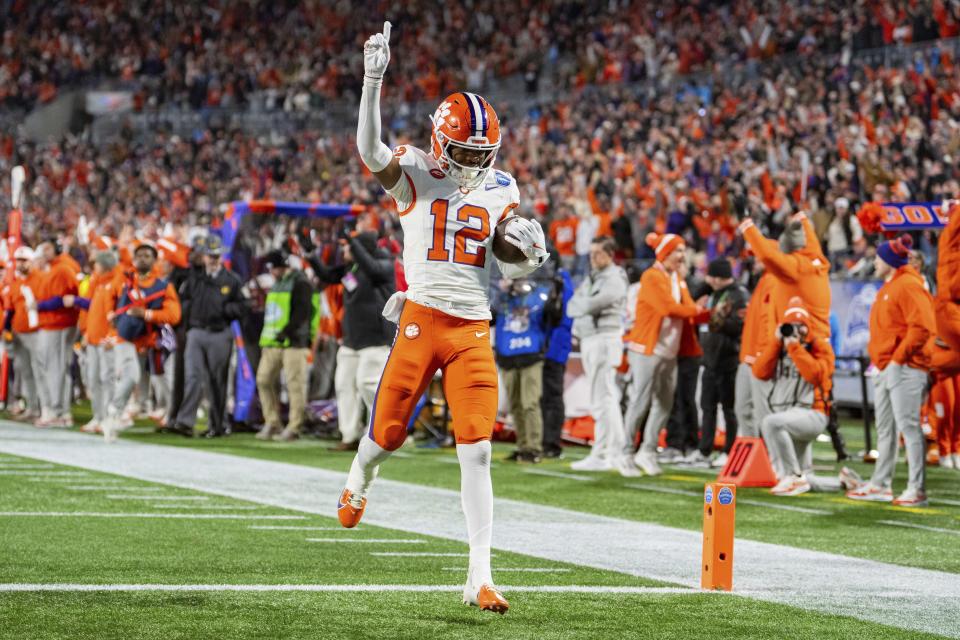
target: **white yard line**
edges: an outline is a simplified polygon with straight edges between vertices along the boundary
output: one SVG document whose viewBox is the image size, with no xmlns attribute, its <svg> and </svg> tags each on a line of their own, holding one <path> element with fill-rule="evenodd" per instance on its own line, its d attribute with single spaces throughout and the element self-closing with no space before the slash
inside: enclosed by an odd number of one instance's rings
<svg viewBox="0 0 960 640">
<path fill-rule="evenodd" d="M 358 543 L 381 544 L 425 544 L 429 541 L 422 539 L 402 539 L 380 538 L 354 538 L 339 537 L 335 538 L 306 538 L 304 541 L 314 543 Z"/>
<path fill-rule="evenodd" d="M 347 530 L 342 527 L 320 527 L 306 526 L 252 525 L 247 528 L 257 530 L 272 530 L 295 531 L 353 531 L 362 530 L 362 527 L 358 527 L 350 530 Z"/>
<path fill-rule="evenodd" d="M 150 491 L 162 489 L 160 488 L 150 488 L 133 486 L 129 486 L 130 479 L 126 478 L 121 479 L 85 478 L 41 477 L 32 477 L 26 479 L 30 482 L 57 484 L 68 486 L 76 486 L 67 484 L 78 481 L 90 486 L 102 486 L 106 489 L 125 490 L 132 490 L 141 489 Z M 165 487 L 162 487 L 163 490 L 169 490 Z M 126 486 L 116 486 L 121 484 Z"/>
<path fill-rule="evenodd" d="M 902 566 L 782 545 L 739 539 L 736 544 L 735 591 L 756 599 L 868 620 L 906 629 L 960 637 L 960 617 L 955 616 L 956 594 L 960 592 L 960 575 Z M 178 487 L 332 518 L 346 473 L 285 463 L 214 453 L 197 449 L 148 444 L 123 440 L 108 446 L 99 438 L 69 431 L 41 431 L 5 422 L 0 434 L 0 452 Z M 699 586 L 702 532 L 498 498 L 495 502 L 494 547 L 500 550 L 623 573 L 691 587 Z M 370 492 L 364 523 L 410 534 L 464 541 L 466 536 L 458 491 L 380 479 Z M 233 518 L 257 517 L 229 514 Z M 896 599 L 884 597 L 895 592 Z M 228 514 L 201 514 L 208 517 Z"/>
<path fill-rule="evenodd" d="M 572 569 L 564 568 L 554 568 L 532 567 L 527 568 L 521 567 L 501 567 L 497 566 L 496 570 L 498 574 L 506 572 L 518 572 L 541 573 L 563 573 L 570 572 Z M 468 569 L 467 567 L 443 567 L 441 570 L 445 571 L 460 572 L 466 573 Z"/>
<path fill-rule="evenodd" d="M 0 463 L 0 470 L 12 469 L 21 470 L 19 469 L 25 470 L 50 469 L 54 469 L 56 465 L 48 464 L 13 463 Z"/>
<path fill-rule="evenodd" d="M 162 503 L 160 504 L 152 504 L 150 507 L 160 509 L 186 509 L 209 510 L 221 510 L 225 511 L 234 510 L 257 510 L 264 509 L 266 506 L 250 505 L 207 504 L 184 504 L 178 503 L 170 504 Z"/>
<path fill-rule="evenodd" d="M 142 495 L 120 494 L 110 494 L 104 497 L 113 500 L 128 500 L 151 501 L 206 501 L 210 499 L 209 496 L 172 495 Z"/>
<path fill-rule="evenodd" d="M 878 523 L 886 525 L 910 528 L 934 532 L 960 536 L 960 529 L 949 529 L 911 523 L 887 520 L 882 520 Z"/>
<path fill-rule="evenodd" d="M 522 473 L 533 475 L 587 482 L 595 480 L 596 478 L 592 477 L 548 470 L 544 469 L 525 469 Z"/>
<path fill-rule="evenodd" d="M 90 474 L 84 471 L 40 471 L 24 470 L 0 469 L 0 475 L 6 475 L 42 478 L 62 476 L 72 476 L 76 477 L 87 476 Z"/>
<path fill-rule="evenodd" d="M 469 553 L 454 553 L 432 552 L 370 552 L 370 556 L 387 557 L 469 557 Z"/>
<path fill-rule="evenodd" d="M 929 501 L 932 504 L 937 504 L 953 506 L 960 506 L 960 501 L 937 498 L 930 498 Z"/>
<path fill-rule="evenodd" d="M 112 484 L 96 484 L 74 485 L 68 485 L 61 488 L 71 491 L 164 491 L 169 490 L 165 487 L 119 487 Z"/>
<path fill-rule="evenodd" d="M 113 512 L 41 512 L 19 511 L 0 512 L 0 518 L 11 517 L 55 517 L 59 518 L 66 517 L 93 518 L 148 518 L 191 519 L 233 519 L 252 520 L 256 519 L 263 520 L 305 520 L 307 516 L 293 515 L 256 515 L 234 514 L 206 514 L 184 513 L 135 513 Z"/>
<path fill-rule="evenodd" d="M 785 504 L 776 504 L 760 501 L 740 498 L 737 503 L 746 505 L 807 514 L 812 515 L 831 515 L 832 511 L 797 506 Z M 703 492 L 650 485 L 630 484 L 626 484 L 627 488 L 653 492 L 702 498 Z"/>
<path fill-rule="evenodd" d="M 333 584 L 82 584 L 60 583 L 39 584 L 25 583 L 0 583 L 0 592 L 33 592 L 44 591 L 67 592 L 374 592 L 462 592 L 463 585 L 419 585 Z M 665 587 L 564 585 L 544 586 L 517 585 L 499 587 L 508 592 L 600 594 L 625 595 L 694 595 L 698 593 L 690 589 Z"/>
</svg>

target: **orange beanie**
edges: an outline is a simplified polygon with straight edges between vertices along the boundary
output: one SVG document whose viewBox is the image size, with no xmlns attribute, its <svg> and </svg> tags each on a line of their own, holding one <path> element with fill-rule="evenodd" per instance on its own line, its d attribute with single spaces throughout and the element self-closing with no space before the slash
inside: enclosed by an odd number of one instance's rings
<svg viewBox="0 0 960 640">
<path fill-rule="evenodd" d="M 810 315 L 805 306 L 802 298 L 798 296 L 794 296 L 789 300 L 787 309 L 784 314 L 783 322 L 791 324 L 803 324 L 809 328 L 810 319 Z"/>
<path fill-rule="evenodd" d="M 679 235 L 673 234 L 659 234 L 651 232 L 646 237 L 646 242 L 655 252 L 657 261 L 663 262 L 671 253 L 679 247 L 684 245 L 684 241 Z"/>
</svg>

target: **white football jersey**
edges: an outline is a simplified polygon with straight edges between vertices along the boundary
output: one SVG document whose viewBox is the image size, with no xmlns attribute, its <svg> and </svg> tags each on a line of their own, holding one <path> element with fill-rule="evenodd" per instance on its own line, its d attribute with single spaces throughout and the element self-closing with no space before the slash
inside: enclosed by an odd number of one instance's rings
<svg viewBox="0 0 960 640">
<path fill-rule="evenodd" d="M 408 299 L 464 319 L 490 319 L 488 292 L 491 265 L 494 260 L 492 245 L 496 225 L 519 204 L 519 191 L 515 181 L 509 173 L 495 169 L 488 172 L 485 182 L 476 190 L 464 191 L 445 175 L 432 157 L 416 147 L 404 145 L 395 150 L 403 172 L 398 184 L 389 191 L 396 201 L 404 238 L 403 257 Z"/>
</svg>

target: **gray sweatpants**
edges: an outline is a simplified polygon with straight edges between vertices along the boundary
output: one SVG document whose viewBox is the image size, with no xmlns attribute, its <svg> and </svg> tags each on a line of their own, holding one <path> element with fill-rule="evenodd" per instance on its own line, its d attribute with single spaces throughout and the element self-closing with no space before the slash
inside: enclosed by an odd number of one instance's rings
<svg viewBox="0 0 960 640">
<path fill-rule="evenodd" d="M 754 421 L 753 400 L 753 375 L 751 365 L 741 362 L 737 369 L 735 381 L 735 395 L 734 410 L 737 418 L 738 436 L 747 437 L 757 437 L 759 433 L 759 424 Z"/>
<path fill-rule="evenodd" d="M 764 418 L 772 412 L 769 401 L 769 398 L 772 386 L 772 381 L 768 380 L 762 380 L 754 376 L 751 370 L 751 421 L 755 428 L 759 433 Z"/>
<path fill-rule="evenodd" d="M 623 418 L 619 408 L 620 396 L 616 381 L 616 368 L 620 363 L 622 355 L 622 342 L 619 334 L 602 333 L 586 337 L 581 340 L 581 361 L 590 386 L 590 410 L 595 422 L 594 437 L 591 454 L 608 459 L 612 461 L 621 455 L 625 436 Z"/>
<path fill-rule="evenodd" d="M 177 424 L 193 428 L 196 422 L 196 414 L 204 392 L 208 395 L 210 407 L 208 423 L 210 431 L 221 433 L 225 430 L 225 416 L 229 367 L 233 344 L 233 335 L 229 327 L 216 332 L 194 327 L 188 331 L 187 346 L 184 355 L 184 396 L 176 420 Z"/>
<path fill-rule="evenodd" d="M 628 404 L 625 419 L 626 442 L 623 451 L 624 455 L 632 457 L 634 444 L 639 423 L 645 419 L 641 447 L 641 451 L 656 452 L 660 429 L 667 425 L 673 406 L 677 382 L 677 360 L 664 358 L 660 356 L 641 354 L 628 350 L 628 357 L 631 378 L 628 388 Z"/>
<path fill-rule="evenodd" d="M 762 420 L 761 429 L 778 480 L 791 475 L 799 476 L 812 467 L 812 443 L 827 426 L 827 415 L 809 408 L 794 407 L 783 411 L 769 414 Z"/>
<path fill-rule="evenodd" d="M 923 403 L 928 375 L 926 371 L 891 363 L 873 379 L 878 442 L 878 458 L 870 483 L 876 487 L 891 488 L 897 458 L 898 444 L 898 434 L 902 434 L 905 444 L 908 469 L 908 489 L 925 490 L 925 453 L 924 438 L 920 422 L 920 410 Z"/>
<path fill-rule="evenodd" d="M 68 417 L 70 413 L 70 403 L 72 392 L 70 372 L 72 349 L 72 337 L 76 331 L 74 328 L 55 330 L 41 330 L 37 332 L 36 348 L 33 354 L 34 377 L 37 382 L 42 412 L 49 417 Z"/>
<path fill-rule="evenodd" d="M 36 342 L 37 332 L 21 334 L 14 334 L 11 346 L 11 355 L 13 359 L 13 368 L 21 396 L 25 402 L 27 411 L 39 415 L 40 405 L 36 381 L 34 377 L 31 350 Z"/>
<path fill-rule="evenodd" d="M 142 369 L 140 358 L 135 345 L 128 342 L 121 342 L 113 347 L 113 365 L 114 379 L 113 390 L 107 406 L 107 414 L 114 417 L 121 416 L 134 390 L 140 381 Z"/>
<path fill-rule="evenodd" d="M 108 349 L 102 344 L 100 345 L 88 345 L 85 350 L 86 385 L 92 408 L 93 418 L 96 422 L 101 422 L 107 418 L 107 409 L 113 396 L 114 378 L 114 359 L 113 348 Z"/>
</svg>

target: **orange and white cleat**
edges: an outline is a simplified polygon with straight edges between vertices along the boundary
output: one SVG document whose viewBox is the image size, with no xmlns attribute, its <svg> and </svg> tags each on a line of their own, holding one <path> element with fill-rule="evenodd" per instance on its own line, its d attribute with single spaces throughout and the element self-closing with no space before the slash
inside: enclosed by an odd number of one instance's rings
<svg viewBox="0 0 960 640">
<path fill-rule="evenodd" d="M 483 584 L 478 587 L 471 588 L 469 585 L 465 588 L 463 596 L 463 602 L 472 606 L 477 606 L 484 611 L 489 611 L 501 614 L 505 614 L 509 608 L 509 603 L 497 589 L 497 588 L 489 584 Z"/>
<path fill-rule="evenodd" d="M 360 521 L 364 512 L 367 501 L 365 497 L 354 495 L 350 490 L 345 488 L 338 500 L 338 517 L 341 524 L 344 528 L 354 528 Z"/>
</svg>

